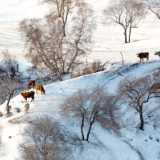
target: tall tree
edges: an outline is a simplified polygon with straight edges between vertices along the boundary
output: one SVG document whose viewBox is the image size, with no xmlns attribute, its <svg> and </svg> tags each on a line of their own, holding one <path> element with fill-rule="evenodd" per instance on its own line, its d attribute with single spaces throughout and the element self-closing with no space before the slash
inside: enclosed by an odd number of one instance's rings
<svg viewBox="0 0 160 160">
<path fill-rule="evenodd" d="M 78 57 L 83 54 L 85 54 L 88 50 L 90 45 L 88 44 L 91 40 L 93 33 L 93 31 L 96 27 L 93 11 L 88 3 L 82 2 L 77 3 L 77 9 L 74 15 L 70 21 L 71 26 L 70 27 L 70 31 L 66 37 L 63 36 L 63 23 L 59 19 L 56 13 L 52 12 L 48 15 L 46 17 L 44 21 L 34 20 L 30 21 L 24 20 L 20 23 L 20 28 L 22 32 L 28 47 L 28 52 L 27 56 L 33 60 L 35 66 L 39 66 L 47 68 L 50 72 L 55 74 L 56 77 L 60 80 L 62 80 L 62 75 L 65 73 L 69 73 L 72 68 L 78 63 Z"/>
<path fill-rule="evenodd" d="M 4 64 L 0 66 L 0 101 L 3 103 L 6 99 L 7 101 L 7 114 L 9 114 L 10 107 L 9 104 L 12 97 L 16 92 L 17 91 L 21 89 L 23 84 L 23 75 L 19 70 L 18 64 L 15 58 L 16 57 L 11 57 L 11 56 L 8 51 L 9 50 L 4 50 L 3 52 L 3 56 Z"/>
<path fill-rule="evenodd" d="M 106 24 L 110 24 L 111 23 L 119 25 L 123 28 L 124 32 L 125 43 L 130 43 L 131 39 L 131 36 L 132 28 L 136 28 L 141 20 L 141 19 L 145 17 L 146 13 L 143 3 L 140 2 L 136 0 L 117 0 L 113 1 L 111 0 L 109 3 L 109 4 L 106 9 L 105 8 L 103 12 L 104 16 L 104 20 Z"/>
<path fill-rule="evenodd" d="M 153 98 L 160 97 L 160 91 L 156 90 L 158 89 L 156 88 L 151 89 L 151 84 L 152 86 L 153 80 L 149 76 L 142 78 L 135 79 L 137 78 L 131 75 L 125 78 L 121 81 L 120 80 L 119 86 L 117 92 L 118 93 L 119 93 L 120 100 L 124 100 L 128 105 L 128 106 L 132 107 L 139 113 L 140 119 L 140 129 L 143 130 L 144 130 L 144 120 L 143 116 L 144 110 L 144 104 L 148 102 L 149 102 L 149 100 Z"/>
<path fill-rule="evenodd" d="M 99 122 L 100 123 L 105 127 L 110 125 L 111 120 L 113 120 L 114 114 L 111 114 L 114 112 L 115 106 L 115 97 L 109 95 L 104 88 L 98 86 L 98 87 L 93 88 L 93 90 L 92 91 L 86 90 L 80 90 L 67 98 L 64 101 L 61 105 L 61 113 L 66 116 L 68 117 L 71 113 L 73 117 L 80 118 L 81 123 L 80 127 L 82 139 L 83 140 L 89 141 L 89 137 L 91 132 L 92 127 L 95 122 Z M 87 135 L 85 137 L 84 132 L 84 127 L 87 131 Z M 86 126 L 88 126 L 88 129 L 86 129 Z M 113 122 L 112 125 L 114 125 Z"/>
</svg>

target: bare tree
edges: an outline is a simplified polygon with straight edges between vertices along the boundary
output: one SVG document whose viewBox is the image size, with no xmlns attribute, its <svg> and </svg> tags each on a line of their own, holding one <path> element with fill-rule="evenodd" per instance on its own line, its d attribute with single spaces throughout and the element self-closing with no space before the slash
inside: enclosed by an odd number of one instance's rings
<svg viewBox="0 0 160 160">
<path fill-rule="evenodd" d="M 71 37 L 71 41 L 70 45 L 72 46 L 69 51 L 70 51 L 70 61 L 69 66 L 67 70 L 68 73 L 75 62 L 75 61 L 78 56 L 86 53 L 86 51 L 90 51 L 92 46 L 90 45 L 93 34 L 93 32 L 96 28 L 96 23 L 93 9 L 91 7 L 88 3 L 83 2 L 79 2 L 77 5 L 77 9 L 76 16 L 75 15 L 72 19 L 72 26 L 71 31 L 69 34 L 70 39 Z"/>
<path fill-rule="evenodd" d="M 1 69 L 0 74 L 0 92 L 1 96 L 0 97 L 0 101 L 3 103 L 7 98 L 7 114 L 9 114 L 10 107 L 9 104 L 12 97 L 17 90 L 21 90 L 19 89 L 23 87 L 22 86 L 23 82 L 22 77 L 23 76 L 21 72 L 19 71 L 18 64 L 15 58 L 12 58 L 7 50 L 3 51 L 3 56 L 4 64 L 0 66 Z"/>
<path fill-rule="evenodd" d="M 111 23 L 119 25 L 123 28 L 124 31 L 125 43 L 130 43 L 131 38 L 131 34 L 132 28 L 136 28 L 141 20 L 141 19 L 145 17 L 146 13 L 143 3 L 139 2 L 136 0 L 117 0 L 113 1 L 111 0 L 109 3 L 108 7 L 103 11 L 104 17 L 105 20 L 104 20 L 106 24 L 110 24 Z"/>
<path fill-rule="evenodd" d="M 61 19 L 62 23 L 63 32 L 63 36 L 66 36 L 66 26 L 68 19 L 69 16 L 72 12 L 73 8 L 75 8 L 79 0 L 40 0 L 42 4 L 45 3 L 53 5 L 55 5 L 56 8 L 56 12 L 59 18 Z"/>
<path fill-rule="evenodd" d="M 34 20 L 23 20 L 20 24 L 20 30 L 24 33 L 23 35 L 28 46 L 29 46 L 28 51 L 28 57 L 31 58 L 36 66 L 45 67 L 60 80 L 62 80 L 62 75 L 69 72 L 77 64 L 79 56 L 84 54 L 90 49 L 88 44 L 91 40 L 92 35 L 95 28 L 95 23 L 94 18 L 93 11 L 88 4 L 80 1 L 77 5 L 77 11 L 71 21 L 71 28 L 69 33 L 65 38 L 63 35 L 63 25 L 57 16 L 55 12 L 52 12 L 48 15 L 46 17 L 44 21 Z"/>
<path fill-rule="evenodd" d="M 143 115 L 144 109 L 144 104 L 148 102 L 151 98 L 160 97 L 159 93 L 160 93 L 157 89 L 158 88 L 150 89 L 150 88 L 153 82 L 153 80 L 148 76 L 143 78 L 139 78 L 137 79 L 133 76 L 129 75 L 129 76 L 125 78 L 121 81 L 120 80 L 119 86 L 117 92 L 119 95 L 120 100 L 124 100 L 128 105 L 128 106 L 132 107 L 139 113 L 141 125 L 140 123 L 140 129 L 143 130 L 144 130 L 144 122 Z"/>
<path fill-rule="evenodd" d="M 63 133 L 58 122 L 53 122 L 50 117 L 46 116 L 45 116 L 41 118 L 37 118 L 34 123 L 35 124 L 30 124 L 30 125 L 26 127 L 23 134 L 24 142 L 20 144 L 21 156 L 24 160 L 64 160 L 68 158 L 69 156 L 69 150 L 67 146 L 66 137 Z"/>
<path fill-rule="evenodd" d="M 144 0 L 146 1 L 145 5 L 146 4 L 148 9 L 158 17 L 159 20 L 160 18 L 160 1 L 158 0 Z"/>
<path fill-rule="evenodd" d="M 110 125 L 111 123 L 109 123 L 111 119 L 111 114 L 109 113 L 110 109 L 115 107 L 115 99 L 113 96 L 109 96 L 105 89 L 101 87 L 95 87 L 91 92 L 86 90 L 80 90 L 69 97 L 61 104 L 61 113 L 66 116 L 68 117 L 71 113 L 74 117 L 79 118 L 80 116 L 81 122 L 81 132 L 82 140 L 84 140 L 89 141 L 89 137 L 91 130 L 92 127 L 95 122 L 99 122 L 104 126 Z M 88 129 L 87 134 L 85 139 L 84 132 L 84 126 L 87 126 L 88 124 Z M 112 122 L 112 127 L 114 125 Z"/>
</svg>

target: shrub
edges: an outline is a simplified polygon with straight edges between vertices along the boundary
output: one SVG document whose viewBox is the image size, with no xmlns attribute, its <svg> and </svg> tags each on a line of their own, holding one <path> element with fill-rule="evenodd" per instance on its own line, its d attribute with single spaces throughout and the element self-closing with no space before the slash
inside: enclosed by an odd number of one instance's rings
<svg viewBox="0 0 160 160">
<path fill-rule="evenodd" d="M 79 70 L 75 73 L 71 75 L 71 78 L 81 77 L 80 76 L 91 74 L 94 73 L 101 71 L 105 70 L 104 69 L 104 66 L 102 66 L 100 61 L 93 61 L 90 65 L 85 67 L 81 70 Z"/>
<path fill-rule="evenodd" d="M 47 116 L 46 116 L 42 118 L 37 118 L 35 122 L 33 124 L 29 124 L 24 130 L 24 132 L 23 136 L 24 140 L 23 143 L 20 144 L 21 155 L 22 159 L 27 160 L 32 160 L 30 159 L 39 160 L 65 160 L 68 158 L 69 150 L 67 147 L 66 139 L 64 138 L 68 137 L 64 135 L 60 127 L 60 125 L 58 122 L 54 122 Z"/>
<path fill-rule="evenodd" d="M 16 112 L 19 113 L 21 112 L 21 109 L 19 108 L 15 108 Z"/>
</svg>

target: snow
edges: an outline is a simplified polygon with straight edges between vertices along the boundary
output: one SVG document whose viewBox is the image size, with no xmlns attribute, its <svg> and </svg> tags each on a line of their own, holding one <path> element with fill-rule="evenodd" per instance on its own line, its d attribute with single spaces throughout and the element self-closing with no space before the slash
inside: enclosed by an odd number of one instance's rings
<svg viewBox="0 0 160 160">
<path fill-rule="evenodd" d="M 76 134 L 81 138 L 79 124 L 81 120 L 73 118 L 65 118 L 61 116 L 59 106 L 68 96 L 73 94 L 80 89 L 87 89 L 89 90 L 98 85 L 105 88 L 112 94 L 116 94 L 116 90 L 119 83 L 123 78 L 129 75 L 135 75 L 137 78 L 149 75 L 153 75 L 154 71 L 157 72 L 157 68 L 160 66 L 159 57 L 154 55 L 154 51 L 159 51 L 160 37 L 160 21 L 158 20 L 151 14 L 139 25 L 139 27 L 133 30 L 130 44 L 124 44 L 123 29 L 117 25 L 105 26 L 102 20 L 102 11 L 107 4 L 106 0 L 86 0 L 92 5 L 98 20 L 97 29 L 94 34 L 93 41 L 94 46 L 92 52 L 87 54 L 87 61 L 99 60 L 102 62 L 111 61 L 106 65 L 106 69 L 105 71 L 68 80 L 62 82 L 45 85 L 46 94 L 42 95 L 39 93 L 35 95 L 35 101 L 31 103 L 29 98 L 30 110 L 28 114 L 24 112 L 22 100 L 24 101 L 20 94 L 11 100 L 12 111 L 12 116 L 6 119 L 6 116 L 0 117 L 0 122 L 4 128 L 3 137 L 7 150 L 6 154 L 0 157 L 1 160 L 15 160 L 19 158 L 19 154 L 18 144 L 23 141 L 22 134 L 23 128 L 26 126 L 28 121 L 34 121 L 36 117 L 48 115 L 54 120 L 58 120 L 67 130 Z M 121 129 L 119 130 L 119 134 L 104 129 L 97 123 L 94 124 L 92 129 L 89 143 L 84 141 L 83 144 L 84 147 L 81 153 L 80 147 L 77 147 L 73 154 L 73 160 L 139 160 L 143 158 L 146 160 L 158 160 L 158 154 L 160 147 L 160 142 L 156 142 L 156 138 L 160 138 L 160 128 L 155 128 L 154 123 L 158 125 L 160 109 L 159 108 L 159 99 L 153 99 L 144 106 L 145 110 L 144 117 L 145 124 L 144 127 L 144 131 L 139 130 L 138 126 L 140 122 L 138 113 L 133 109 L 128 107 L 124 104 L 118 104 L 121 106 L 119 110 Z M 17 56 L 22 71 L 25 71 L 31 64 L 26 60 L 24 56 L 26 52 L 24 48 L 24 42 L 21 38 L 18 28 L 18 23 L 24 18 L 43 18 L 46 11 L 48 10 L 46 6 L 40 6 L 36 0 L 1 0 L 0 13 L 0 49 L 1 51 L 7 47 L 12 54 Z M 150 57 L 149 62 L 139 64 L 139 60 L 136 56 L 137 53 L 146 51 L 150 53 Z M 0 105 L 0 111 L 5 114 L 5 104 Z M 123 53 L 125 65 L 121 65 L 121 51 Z M 21 109 L 20 114 L 15 111 L 16 107 Z"/>
<path fill-rule="evenodd" d="M 149 75 L 160 65 L 160 62 L 153 62 L 147 63 L 140 64 L 136 67 L 124 66 L 118 69 L 118 70 L 123 76 L 118 75 L 116 72 L 117 70 L 110 71 L 105 71 L 90 75 L 84 76 L 77 78 L 65 81 L 44 86 L 46 93 L 45 95 L 41 95 L 40 92 L 35 96 L 35 102 L 30 102 L 30 109 L 29 114 L 26 114 L 23 109 L 24 103 L 20 102 L 24 99 L 19 95 L 13 98 L 11 101 L 12 110 L 10 111 L 14 114 L 9 118 L 3 116 L 0 120 L 4 127 L 4 138 L 5 142 L 9 148 L 9 153 L 4 157 L 2 157 L 2 160 L 12 159 L 14 160 L 18 155 L 17 147 L 22 137 L 21 138 L 20 130 L 25 126 L 27 121 L 33 121 L 37 117 L 45 115 L 49 115 L 55 120 L 57 120 L 70 131 L 74 131 L 80 137 L 80 132 L 79 119 L 68 118 L 68 119 L 62 117 L 59 112 L 59 105 L 67 96 L 71 95 L 75 92 L 80 89 L 90 89 L 97 85 L 100 85 L 106 87 L 110 93 L 115 94 L 117 86 L 120 80 L 129 75 L 135 75 L 137 78 Z M 156 155 L 158 151 L 159 144 L 156 140 L 159 136 L 159 129 L 154 129 L 153 125 L 153 121 L 148 121 L 145 114 L 145 120 L 146 122 L 144 131 L 140 131 L 137 127 L 139 123 L 139 115 L 134 112 L 136 111 L 130 108 L 126 108 L 126 106 L 120 106 L 124 108 L 120 110 L 120 114 L 122 114 L 122 122 L 126 126 L 120 130 L 123 136 L 118 136 L 114 133 L 111 132 L 104 129 L 97 123 L 94 126 L 91 135 L 89 143 L 83 141 L 84 147 L 82 154 L 77 156 L 78 150 L 74 152 L 73 157 L 78 160 L 84 159 L 88 160 L 95 159 L 113 159 L 119 160 L 126 159 L 133 160 L 140 159 L 138 154 L 135 150 L 141 151 L 141 153 L 146 160 L 156 159 Z M 158 106 L 157 102 L 153 100 L 151 104 L 152 108 L 148 107 L 147 112 L 152 110 Z M 20 117 L 20 123 L 16 124 L 8 122 L 13 120 Z M 18 107 L 21 109 L 21 113 L 16 113 L 14 108 Z M 0 107 L 1 112 L 5 112 L 4 111 L 5 104 Z M 151 141 L 149 138 L 150 134 L 153 138 Z M 7 138 L 12 135 L 11 139 Z M 130 69 L 126 71 L 126 69 L 130 67 Z M 133 148 L 129 146 L 132 144 Z M 145 141 L 147 138 L 147 142 Z M 97 144 L 95 147 L 95 143 Z M 128 143 L 124 142 L 127 141 Z"/>
</svg>

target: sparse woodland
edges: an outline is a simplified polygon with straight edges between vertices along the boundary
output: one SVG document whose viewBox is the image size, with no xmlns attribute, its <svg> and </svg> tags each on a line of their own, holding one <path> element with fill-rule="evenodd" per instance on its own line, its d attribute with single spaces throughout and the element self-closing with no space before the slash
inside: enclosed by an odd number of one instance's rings
<svg viewBox="0 0 160 160">
<path fill-rule="evenodd" d="M 0 65 L 0 100 L 1 104 L 6 103 L 6 114 L 9 118 L 12 114 L 10 111 L 12 106 L 10 104 L 12 98 L 20 93 L 20 91 L 25 90 L 26 85 L 33 75 L 37 84 L 50 84 L 54 82 L 59 82 L 67 79 L 71 79 L 86 75 L 90 75 L 105 70 L 105 66 L 109 61 L 102 63 L 99 59 L 87 64 L 80 59 L 91 53 L 93 45 L 92 42 L 93 35 L 96 29 L 96 16 L 91 5 L 85 1 L 75 0 L 39 0 L 39 5 L 50 5 L 54 7 L 45 15 L 44 19 L 24 19 L 19 24 L 19 29 L 25 42 L 25 46 L 27 50 L 26 59 L 30 61 L 32 65 L 26 72 L 28 76 L 24 76 L 15 57 L 12 57 L 8 50 L 3 50 L 3 65 Z M 80 89 L 71 93 L 67 91 L 67 97 L 63 95 L 64 90 L 61 88 L 60 96 L 62 95 L 62 100 L 56 100 L 61 102 L 59 105 L 59 115 L 67 121 L 73 120 L 77 122 L 71 127 L 77 127 L 78 133 L 74 134 L 69 132 L 65 126 L 59 122 L 52 119 L 56 114 L 53 111 L 53 117 L 42 115 L 37 118 L 29 120 L 26 126 L 21 134 L 23 141 L 19 144 L 19 148 L 21 159 L 26 160 L 63 160 L 72 159 L 72 152 L 78 146 L 82 147 L 86 141 L 90 145 L 93 139 L 91 139 L 93 127 L 98 134 L 96 128 L 99 124 L 105 130 L 112 131 L 117 137 L 121 126 L 121 115 L 118 114 L 121 109 L 121 104 L 131 108 L 138 114 L 140 122 L 138 127 L 140 131 L 144 131 L 147 119 L 145 109 L 147 104 L 152 100 L 160 101 L 160 89 L 159 72 L 157 77 L 154 75 L 146 76 L 139 78 L 133 75 L 125 76 L 125 72 L 120 72 L 117 70 L 109 74 L 106 70 L 106 84 L 108 84 L 110 76 L 113 80 L 117 75 L 122 77 L 117 86 L 116 94 L 111 94 L 112 88 L 109 89 L 101 83 L 90 89 L 89 83 L 86 89 Z M 147 17 L 148 12 L 155 14 L 160 20 L 160 2 L 155 0 L 146 0 L 142 1 L 132 0 L 117 0 L 115 1 L 109 1 L 108 5 L 103 11 L 102 19 L 103 17 L 104 26 L 112 24 L 121 26 L 124 36 L 124 43 L 132 43 L 131 38 L 132 30 L 138 27 L 142 19 Z M 5 152 L 5 146 L 1 138 L 3 127 L 0 126 L 0 154 Z M 17 114 L 21 111 L 18 107 Z M 36 96 L 46 96 L 40 95 L 36 94 Z M 41 105 L 37 106 L 42 109 Z M 0 116 L 4 116 L 1 112 Z M 45 94 L 48 94 L 47 89 Z"/>
</svg>

